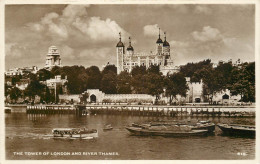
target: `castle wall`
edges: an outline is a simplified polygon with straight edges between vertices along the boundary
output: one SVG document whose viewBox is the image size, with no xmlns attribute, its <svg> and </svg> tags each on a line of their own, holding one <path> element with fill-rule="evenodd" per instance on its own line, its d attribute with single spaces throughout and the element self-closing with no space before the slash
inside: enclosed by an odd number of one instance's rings
<svg viewBox="0 0 260 164">
<path fill-rule="evenodd" d="M 139 102 L 137 101 L 148 102 L 153 103 L 155 101 L 155 97 L 147 94 L 106 94 L 101 91 L 97 89 L 89 89 L 85 92 L 87 92 L 89 96 L 87 100 L 89 103 L 91 100 L 91 95 L 94 95 L 96 97 L 96 101 L 97 103 L 108 102 L 114 102 L 112 103 L 119 102 L 121 103 L 126 102 L 124 103 L 131 102 Z"/>
</svg>

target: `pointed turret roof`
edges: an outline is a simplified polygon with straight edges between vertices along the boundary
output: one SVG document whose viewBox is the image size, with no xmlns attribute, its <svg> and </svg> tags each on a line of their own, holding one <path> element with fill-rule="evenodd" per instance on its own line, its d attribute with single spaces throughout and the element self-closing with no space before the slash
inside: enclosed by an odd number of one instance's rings
<svg viewBox="0 0 260 164">
<path fill-rule="evenodd" d="M 121 32 L 119 32 L 119 41 L 116 46 L 117 47 L 124 47 L 124 45 L 121 40 Z"/>
<path fill-rule="evenodd" d="M 164 32 L 165 38 L 164 36 L 165 39 L 163 43 L 164 48 L 165 47 L 170 46 L 169 44 L 166 40 L 166 32 Z"/>
<path fill-rule="evenodd" d="M 163 42 L 160 37 L 160 27 L 159 30 L 159 37 L 156 42 L 157 44 L 162 43 L 163 43 Z"/>
<path fill-rule="evenodd" d="M 129 37 L 129 46 L 127 47 L 127 51 L 133 51 L 134 50 L 132 46 L 131 45 L 131 37 Z"/>
</svg>

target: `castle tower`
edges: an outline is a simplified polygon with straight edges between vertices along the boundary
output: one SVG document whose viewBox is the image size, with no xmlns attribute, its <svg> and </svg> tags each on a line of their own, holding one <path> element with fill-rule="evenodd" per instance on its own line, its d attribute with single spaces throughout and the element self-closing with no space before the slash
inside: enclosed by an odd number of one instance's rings
<svg viewBox="0 0 260 164">
<path fill-rule="evenodd" d="M 167 60 L 170 59 L 170 45 L 166 40 L 166 32 L 164 32 L 165 38 L 164 36 L 163 49 L 164 61 L 165 59 L 164 64 L 165 65 L 167 65 Z"/>
<path fill-rule="evenodd" d="M 162 52 L 163 42 L 160 37 L 160 27 L 159 29 L 159 37 L 156 42 L 157 48 L 157 55 L 162 55 Z"/>
<path fill-rule="evenodd" d="M 59 67 L 61 66 L 61 62 L 60 53 L 56 46 L 52 46 L 50 47 L 49 48 L 48 53 L 46 57 L 46 63 L 44 67 L 47 69 L 50 69 L 55 66 L 59 66 Z"/>
<path fill-rule="evenodd" d="M 132 56 L 134 53 L 134 49 L 131 45 L 131 37 L 129 37 L 129 46 L 127 48 L 127 53 L 126 51 L 127 56 Z"/>
<path fill-rule="evenodd" d="M 124 49 L 124 45 L 121 40 L 121 31 L 119 34 L 119 41 L 116 46 L 117 56 L 117 74 L 120 74 L 121 71 L 123 71 L 123 66 L 124 52 L 125 54 Z"/>
</svg>

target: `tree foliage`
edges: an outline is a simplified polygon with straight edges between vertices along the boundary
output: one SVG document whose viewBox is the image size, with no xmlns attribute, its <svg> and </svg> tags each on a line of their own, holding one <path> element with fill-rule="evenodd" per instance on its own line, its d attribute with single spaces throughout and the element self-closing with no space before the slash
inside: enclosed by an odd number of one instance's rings
<svg viewBox="0 0 260 164">
<path fill-rule="evenodd" d="M 179 95 L 184 96 L 185 98 L 187 91 L 188 87 L 186 83 L 186 80 L 183 74 L 181 73 L 173 73 L 175 74 L 168 75 L 165 80 L 166 92 L 166 96 L 170 98 L 170 104 L 175 97 L 176 100 L 176 96 Z"/>
<path fill-rule="evenodd" d="M 117 93 L 120 94 L 131 94 L 131 76 L 128 72 L 124 71 L 120 73 L 117 77 Z"/>
<path fill-rule="evenodd" d="M 10 93 L 10 99 L 13 100 L 17 101 L 18 98 L 22 96 L 22 93 L 20 89 L 16 87 L 12 87 L 14 88 L 11 88 Z"/>
<path fill-rule="evenodd" d="M 117 75 L 113 72 L 112 71 L 108 71 L 107 73 L 103 75 L 101 82 L 101 88 L 100 86 L 101 91 L 102 91 L 107 94 L 116 94 L 117 92 Z"/>
</svg>

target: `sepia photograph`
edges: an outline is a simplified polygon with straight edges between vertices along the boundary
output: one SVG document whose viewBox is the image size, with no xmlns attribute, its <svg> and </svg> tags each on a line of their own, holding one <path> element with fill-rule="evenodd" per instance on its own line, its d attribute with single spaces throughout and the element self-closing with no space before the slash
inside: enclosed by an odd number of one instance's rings
<svg viewBox="0 0 260 164">
<path fill-rule="evenodd" d="M 164 1 L 151 3 L 123 1 L 91 3 L 36 4 L 22 3 L 17 4 L 12 1 L 3 5 L 4 48 L 3 80 L 3 107 L 2 114 L 4 125 L 0 126 L 4 129 L 2 148 L 4 149 L 3 160 L 21 162 L 25 160 L 57 160 L 57 164 L 63 160 L 108 160 L 112 162 L 120 160 L 181 160 L 233 160 L 257 164 L 256 147 L 256 73 L 259 43 L 257 43 L 257 1 L 238 3 L 176 3 L 177 1 Z"/>
</svg>

